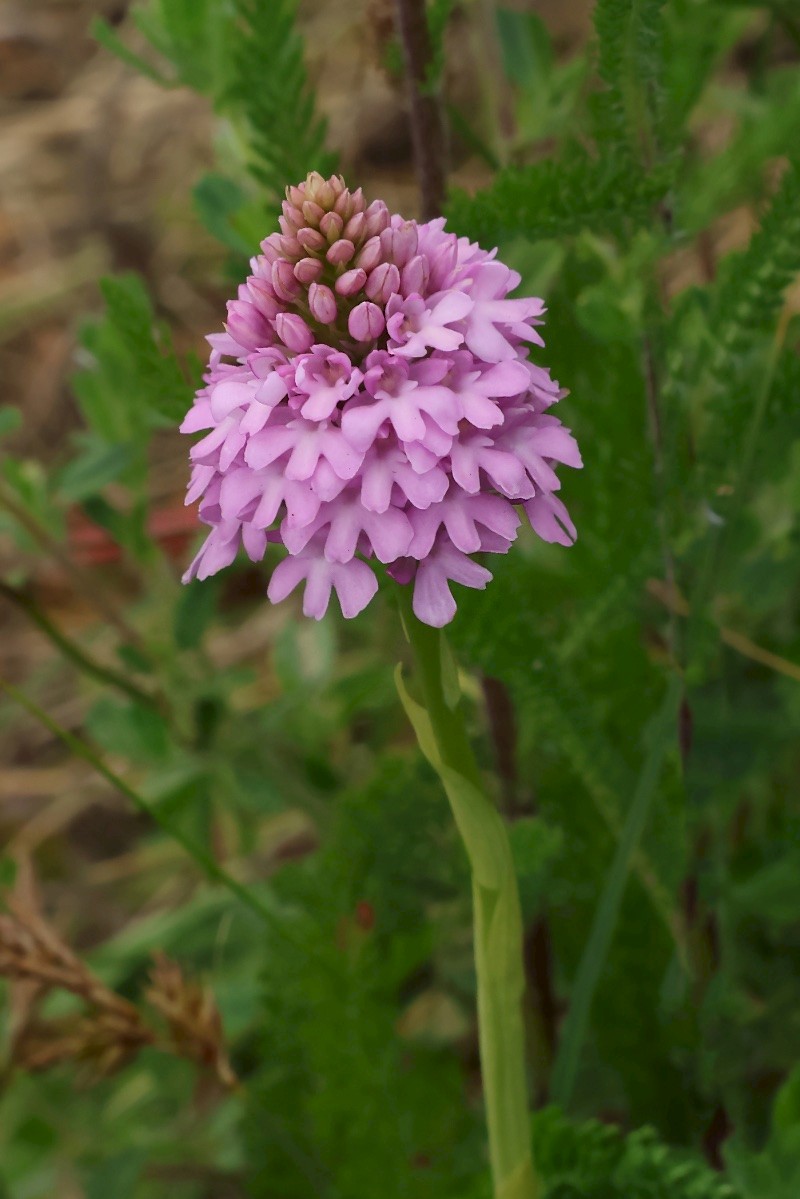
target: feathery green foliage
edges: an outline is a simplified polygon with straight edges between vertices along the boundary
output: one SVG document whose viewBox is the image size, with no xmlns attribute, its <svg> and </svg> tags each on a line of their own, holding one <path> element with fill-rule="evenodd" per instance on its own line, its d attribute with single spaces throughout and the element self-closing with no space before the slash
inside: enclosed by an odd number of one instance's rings
<svg viewBox="0 0 800 1199">
<path fill-rule="evenodd" d="M 245 115 L 251 149 L 251 169 L 273 200 L 281 199 L 288 180 L 298 180 L 314 169 L 327 174 L 333 169 L 335 158 L 325 150 L 325 121 L 315 113 L 315 95 L 309 84 L 303 58 L 303 44 L 295 26 L 295 0 L 275 0 L 267 6 L 256 0 L 235 0 L 240 24 L 234 55 L 234 74 L 226 100 Z"/>
<path fill-rule="evenodd" d="M 598 72 L 604 86 L 595 100 L 598 132 L 606 142 L 611 134 L 630 151 L 631 161 L 652 157 L 663 100 L 664 44 L 662 12 L 666 0 L 598 0 L 594 10 L 594 22 L 598 40 Z"/>
<path fill-rule="evenodd" d="M 451 197 L 447 209 L 449 222 L 474 240 L 493 243 L 512 232 L 520 230 L 532 241 L 558 236 L 572 236 L 586 229 L 602 234 L 617 234 L 632 226 L 648 224 L 653 208 L 668 188 L 668 177 L 661 172 L 631 178 L 630 164 L 626 157 L 614 152 L 597 158 L 575 149 L 562 160 L 544 162 L 520 168 L 514 167 L 500 171 L 491 185 L 473 197 L 457 191 Z"/>
<path fill-rule="evenodd" d="M 101 323 L 85 325 L 82 337 L 83 346 L 91 357 L 91 365 L 76 373 L 74 386 L 88 422 L 109 441 L 122 440 L 139 431 L 148 410 L 170 423 L 179 420 L 185 412 L 187 399 L 199 382 L 200 363 L 194 358 L 187 371 L 177 359 L 167 325 L 156 319 L 149 296 L 140 277 L 133 273 L 104 279 L 101 286 L 107 312 Z"/>
<path fill-rule="evenodd" d="M 696 1199 L 741 1199 L 733 1187 L 708 1167 L 686 1155 L 669 1150 L 649 1128 L 641 1129 L 626 1138 L 616 1129 L 594 1120 L 578 1126 L 570 1124 L 557 1109 L 551 1108 L 538 1113 L 534 1122 L 534 1143 L 539 1161 L 548 1184 L 547 1199 Z"/>
<path fill-rule="evenodd" d="M 247 146 L 246 161 L 272 208 L 280 202 L 288 180 L 302 179 L 312 168 L 330 173 L 336 158 L 325 150 L 326 124 L 317 113 L 314 90 L 309 81 L 304 60 L 304 45 L 295 23 L 296 0 L 271 0 L 268 5 L 252 0 L 151 0 L 133 7 L 132 19 L 158 56 L 154 64 L 134 54 L 105 22 L 98 20 L 92 28 L 101 42 L 137 69 L 166 86 L 187 85 L 209 96 L 217 109 L 233 121 Z"/>
</svg>

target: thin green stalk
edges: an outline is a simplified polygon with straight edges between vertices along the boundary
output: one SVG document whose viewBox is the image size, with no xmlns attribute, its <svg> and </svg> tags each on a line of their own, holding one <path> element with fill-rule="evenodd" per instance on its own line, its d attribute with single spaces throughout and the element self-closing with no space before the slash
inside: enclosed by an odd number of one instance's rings
<svg viewBox="0 0 800 1199">
<path fill-rule="evenodd" d="M 272 909 L 218 864 L 208 852 L 183 833 L 164 812 L 144 798 L 110 768 L 88 744 L 60 725 L 32 699 L 13 684 L 0 677 L 0 688 L 36 719 L 66 746 L 74 755 L 90 764 L 92 768 L 129 800 L 135 808 L 150 818 L 181 846 L 211 880 L 223 886 L 264 921 L 277 928 L 281 935 L 287 935 L 278 923 Z"/>
<path fill-rule="evenodd" d="M 96 661 L 52 622 L 43 610 L 28 596 L 21 591 L 0 581 L 0 595 L 22 610 L 31 622 L 36 625 L 62 655 L 85 674 L 126 694 L 138 703 L 160 709 L 163 705 L 158 698 L 134 684 L 123 674 Z"/>
<path fill-rule="evenodd" d="M 525 983 L 522 956 L 522 922 L 514 865 L 504 822 L 487 792 L 468 737 L 459 700 L 456 672 L 442 633 L 421 623 L 414 615 L 406 589 L 401 589 L 401 607 L 405 628 L 414 656 L 424 707 L 410 698 L 398 667 L 397 683 L 403 704 L 415 730 L 422 751 L 441 778 L 471 864 L 474 919 L 474 950 L 477 980 L 480 1053 L 489 1142 L 489 1151 L 495 1199 L 538 1199 L 543 1194 L 532 1160 L 522 1001 Z"/>
<path fill-rule="evenodd" d="M 76 565 L 66 550 L 49 531 L 14 495 L 0 480 L 0 503 L 27 534 L 58 563 L 75 588 L 119 633 L 123 640 L 146 654 L 146 648 L 138 631 L 130 625 L 109 601 L 99 579 L 88 574 Z"/>
<path fill-rule="evenodd" d="M 572 1094 L 581 1050 L 584 1042 L 594 995 L 608 954 L 631 869 L 633 857 L 647 823 L 666 753 L 675 736 L 676 716 L 683 688 L 682 678 L 675 674 L 670 683 L 665 698 L 650 727 L 651 741 L 596 912 L 574 984 L 572 998 L 552 1076 L 550 1089 L 552 1100 L 566 1109 Z"/>
</svg>

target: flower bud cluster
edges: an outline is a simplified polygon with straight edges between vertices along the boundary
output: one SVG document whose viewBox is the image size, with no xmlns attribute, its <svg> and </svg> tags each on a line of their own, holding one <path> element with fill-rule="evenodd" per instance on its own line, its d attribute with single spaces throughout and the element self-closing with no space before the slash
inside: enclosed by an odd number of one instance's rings
<svg viewBox="0 0 800 1199">
<path fill-rule="evenodd" d="M 521 277 L 476 245 L 447 231 L 443 219 L 421 224 L 391 214 L 380 200 L 367 205 L 360 190 L 350 193 L 339 176 L 326 180 L 316 173 L 287 192 L 278 232 L 268 236 L 229 309 L 225 333 L 208 337 L 213 350 L 205 382 L 182 426 L 183 432 L 206 432 L 190 453 L 194 464 L 187 502 L 201 498 L 200 517 L 212 530 L 185 577 L 206 577 L 229 564 L 242 546 L 252 560 L 261 560 L 269 541 L 281 542 L 288 553 L 273 572 L 267 595 L 277 602 L 304 581 L 304 612 L 320 619 L 335 589 L 345 617 L 360 613 L 377 590 L 374 562 L 384 563 L 397 582 L 414 586 L 413 607 L 420 620 L 441 627 L 456 613 L 450 582 L 482 588 L 492 576 L 475 554 L 506 552 L 517 535 L 521 508 L 540 537 L 567 545 L 574 541 L 575 529 L 558 495 L 557 465 L 581 466 L 576 441 L 549 410 L 564 394 L 545 368 L 529 360 L 527 342 L 540 346 L 541 299 L 508 299 Z"/>
</svg>

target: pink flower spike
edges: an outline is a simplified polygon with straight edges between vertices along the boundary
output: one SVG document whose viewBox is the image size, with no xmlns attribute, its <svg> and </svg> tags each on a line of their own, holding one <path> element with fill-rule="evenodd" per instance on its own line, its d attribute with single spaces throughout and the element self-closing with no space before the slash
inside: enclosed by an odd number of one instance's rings
<svg viewBox="0 0 800 1199">
<path fill-rule="evenodd" d="M 205 578 L 231 564 L 240 550 L 260 562 L 269 543 L 281 543 L 286 555 L 273 572 L 267 595 L 275 603 L 304 583 L 303 612 L 320 620 L 335 590 L 344 616 L 354 617 L 377 591 L 377 563 L 400 585 L 413 586 L 413 608 L 419 619 L 440 628 L 456 614 L 452 583 L 482 589 L 492 577 L 475 555 L 508 552 L 517 535 L 521 507 L 541 539 L 567 546 L 575 540 L 575 527 L 559 495 L 564 467 L 581 467 L 579 447 L 554 412 L 567 393 L 529 349 L 543 344 L 538 331 L 545 309 L 540 298 L 510 298 L 521 278 L 488 251 L 448 231 L 442 218 L 422 224 L 391 215 L 380 200 L 367 206 L 359 189 L 351 193 L 340 178 L 314 174 L 287 191 L 279 232 L 270 233 L 251 262 L 251 274 L 228 306 L 227 332 L 209 335 L 210 357 L 204 380 L 180 428 L 196 436 L 187 503 L 199 502 L 199 518 L 211 529 L 184 578 Z"/>
</svg>

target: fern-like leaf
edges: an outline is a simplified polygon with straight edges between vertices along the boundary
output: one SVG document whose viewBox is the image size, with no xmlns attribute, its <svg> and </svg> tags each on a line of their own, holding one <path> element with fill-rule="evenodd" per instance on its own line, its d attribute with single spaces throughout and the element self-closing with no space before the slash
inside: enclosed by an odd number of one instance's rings
<svg viewBox="0 0 800 1199">
<path fill-rule="evenodd" d="M 737 1199 L 737 1192 L 727 1180 L 688 1154 L 669 1149 L 650 1128 L 640 1129 L 626 1137 L 617 1129 L 594 1120 L 581 1124 L 572 1124 L 556 1108 L 548 1108 L 537 1114 L 534 1121 L 534 1149 L 536 1160 L 547 1184 L 546 1199 Z"/>
<path fill-rule="evenodd" d="M 770 359 L 775 353 L 775 344 L 768 334 L 784 302 L 785 291 L 800 271 L 800 162 L 794 161 L 788 166 L 760 227 L 745 250 L 729 256 L 724 262 L 713 290 L 709 294 L 693 293 L 672 323 L 676 334 L 664 392 L 664 402 L 685 401 L 685 395 L 695 389 L 701 410 L 697 440 L 705 479 L 710 478 L 714 487 L 732 481 L 744 455 L 756 449 L 747 443 L 761 431 L 754 426 L 754 414 L 760 412 L 762 391 L 769 388 Z"/>
<path fill-rule="evenodd" d="M 234 79 L 228 98 L 242 111 L 248 123 L 252 151 L 251 166 L 254 174 L 277 201 L 281 198 L 287 184 L 298 182 L 313 168 L 327 175 L 333 168 L 336 160 L 324 148 L 326 129 L 325 121 L 316 113 L 314 93 L 309 83 L 304 62 L 302 41 L 294 23 L 296 5 L 293 0 L 275 0 L 267 6 L 257 0 L 236 0 L 241 27 L 234 57 Z"/>
<path fill-rule="evenodd" d="M 663 78 L 664 68 L 662 11 L 665 0 L 598 0 L 594 14 L 595 27 L 598 37 L 598 71 L 605 89 L 596 97 L 598 128 L 606 139 L 612 130 L 620 143 L 627 146 L 634 161 L 641 160 L 641 153 L 656 133 L 663 104 Z"/>
<path fill-rule="evenodd" d="M 176 356 L 168 329 L 156 318 L 144 284 L 138 275 L 130 273 L 101 280 L 101 288 L 106 304 L 106 314 L 101 322 L 87 325 L 80 339 L 92 358 L 91 367 L 76 374 L 72 383 L 91 427 L 112 442 L 132 433 L 130 426 L 140 427 L 139 415 L 148 410 L 172 424 L 181 419 L 187 409 L 191 393 L 199 382 L 200 368 L 196 361 L 190 362 L 186 371 Z"/>
<path fill-rule="evenodd" d="M 564 161 L 548 161 L 521 168 L 508 168 L 499 172 L 491 186 L 470 197 L 461 191 L 453 194 L 447 209 L 452 228 L 484 244 L 494 244 L 505 234 L 524 232 L 529 240 L 568 236 L 586 229 L 601 234 L 621 234 L 626 227 L 646 225 L 651 218 L 652 208 L 663 196 L 669 185 L 669 176 L 662 170 L 648 174 L 632 172 L 630 161 L 623 155 L 607 154 L 594 158 L 582 151 L 566 155 Z"/>
</svg>

